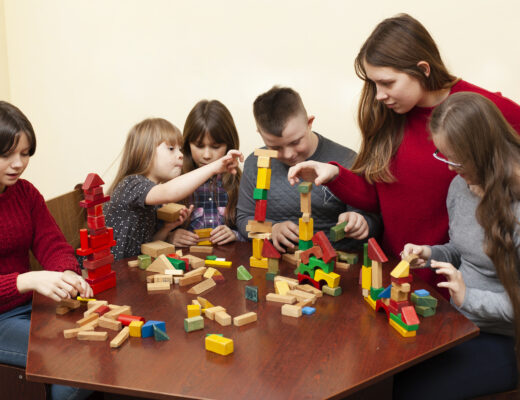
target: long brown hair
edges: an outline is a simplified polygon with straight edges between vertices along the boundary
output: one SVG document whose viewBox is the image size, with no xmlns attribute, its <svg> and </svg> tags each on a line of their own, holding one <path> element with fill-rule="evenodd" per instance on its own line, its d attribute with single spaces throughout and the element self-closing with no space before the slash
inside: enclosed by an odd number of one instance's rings
<svg viewBox="0 0 520 400">
<path fill-rule="evenodd" d="M 432 112 L 430 128 L 433 135 L 443 135 L 456 160 L 472 175 L 483 191 L 483 194 L 476 211 L 477 220 L 484 230 L 484 249 L 496 268 L 497 274 L 511 300 L 514 312 L 514 323 L 516 334 L 516 349 L 517 365 L 520 366 L 520 290 L 519 271 L 520 261 L 514 239 L 517 232 L 519 222 L 515 214 L 515 207 L 520 198 L 520 138 L 514 129 L 509 125 L 496 105 L 488 99 L 476 93 L 461 92 L 452 95 Z"/>
<path fill-rule="evenodd" d="M 182 135 L 179 129 L 168 121 L 161 118 L 149 118 L 133 126 L 129 132 L 124 146 L 120 165 L 116 176 L 109 189 L 108 194 L 112 194 L 117 185 L 126 177 L 132 175 L 146 175 L 152 166 L 156 148 L 164 141 L 171 146 L 182 146 Z"/>
<path fill-rule="evenodd" d="M 187 173 L 197 168 L 191 152 L 190 143 L 200 143 L 208 133 L 216 144 L 226 144 L 226 152 L 232 149 L 239 149 L 239 139 L 237 130 L 234 121 L 230 112 L 225 105 L 217 100 L 201 100 L 193 107 L 188 116 L 184 125 L 183 136 L 184 141 L 183 148 L 184 159 L 183 166 L 183 172 Z M 240 169 L 237 169 L 237 175 L 226 173 L 222 175 L 222 184 L 228 195 L 228 201 L 226 207 L 225 217 L 226 225 L 234 227 L 236 224 L 236 207 L 238 199 L 239 186 L 241 175 Z"/>
<path fill-rule="evenodd" d="M 377 26 L 363 45 L 355 60 L 355 72 L 364 82 L 358 109 L 358 122 L 362 135 L 362 142 L 360 151 L 352 167 L 353 171 L 364 175 L 368 182 L 382 181 L 391 182 L 395 180 L 389 168 L 390 161 L 401 143 L 406 119 L 406 115 L 396 113 L 390 110 L 383 104 L 376 99 L 376 84 L 368 79 L 364 65 L 365 61 L 373 66 L 390 67 L 405 73 L 418 80 L 422 87 L 428 91 L 434 91 L 450 87 L 457 79 L 447 71 L 434 41 L 428 32 L 421 23 L 409 15 L 405 14 L 400 14 L 394 17 L 386 19 Z M 430 67 L 430 73 L 427 78 L 423 70 L 416 65 L 421 61 L 426 61 Z"/>
</svg>

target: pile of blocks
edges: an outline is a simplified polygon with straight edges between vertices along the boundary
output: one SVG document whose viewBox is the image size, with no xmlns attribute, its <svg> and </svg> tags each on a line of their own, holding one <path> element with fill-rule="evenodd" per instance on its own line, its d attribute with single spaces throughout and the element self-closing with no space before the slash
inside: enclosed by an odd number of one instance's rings
<svg viewBox="0 0 520 400">
<path fill-rule="evenodd" d="M 427 317 L 435 315 L 437 306 L 437 299 L 430 295 L 429 290 L 421 289 L 413 291 L 415 292 L 411 294 L 411 302 L 414 303 L 416 313 L 424 317 Z"/>
<path fill-rule="evenodd" d="M 309 315 L 315 313 L 315 308 L 308 305 L 315 304 L 318 298 L 323 297 L 323 292 L 308 284 L 299 284 L 298 280 L 282 276 L 276 276 L 274 279 L 275 289 L 275 293 L 268 293 L 266 296 L 266 301 L 283 304 L 281 308 L 281 314 L 287 316 L 299 318 L 303 314 Z"/>
<path fill-rule="evenodd" d="M 110 196 L 104 196 L 102 185 L 105 183 L 98 175 L 90 172 L 82 186 L 84 193 L 84 200 L 80 201 L 79 205 L 87 210 L 87 223 L 88 229 L 80 229 L 80 248 L 76 250 L 78 255 L 88 257 L 83 261 L 83 266 L 88 272 L 88 277 L 86 280 L 92 288 L 94 295 L 116 286 L 116 274 L 111 268 L 114 258 L 111 249 L 116 243 L 113 237 L 113 229 L 105 227 L 105 218 L 103 211 L 102 204 L 110 200 Z"/>
</svg>

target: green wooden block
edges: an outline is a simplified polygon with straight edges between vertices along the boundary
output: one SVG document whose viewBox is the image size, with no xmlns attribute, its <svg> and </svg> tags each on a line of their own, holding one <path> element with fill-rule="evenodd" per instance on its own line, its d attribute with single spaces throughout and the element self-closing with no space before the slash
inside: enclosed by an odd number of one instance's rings
<svg viewBox="0 0 520 400">
<path fill-rule="evenodd" d="M 344 230 L 347 223 L 348 222 L 343 222 L 331 228 L 329 236 L 331 241 L 335 242 L 345 238 L 345 232 Z"/>
<path fill-rule="evenodd" d="M 390 313 L 390 318 L 403 328 L 408 331 L 414 331 L 418 330 L 419 325 L 418 324 L 412 325 L 408 325 L 402 321 L 402 319 L 401 314 L 396 315 L 392 313 Z"/>
<path fill-rule="evenodd" d="M 309 193 L 312 189 L 312 182 L 303 182 L 298 185 L 298 189 L 299 193 Z"/>
<path fill-rule="evenodd" d="M 423 306 L 416 305 L 415 308 L 417 314 L 422 316 L 423 317 L 429 317 L 435 315 L 436 311 L 434 308 Z"/>
<path fill-rule="evenodd" d="M 145 270 L 150 266 L 151 262 L 151 257 L 148 255 L 139 255 L 138 258 L 138 267 L 143 270 Z"/>
<path fill-rule="evenodd" d="M 256 200 L 266 200 L 267 198 L 268 190 L 264 189 L 255 188 L 254 190 L 253 197 Z"/>
<path fill-rule="evenodd" d="M 252 279 L 252 276 L 243 265 L 242 265 L 237 268 L 237 279 L 240 280 L 248 281 L 248 280 Z"/>
<path fill-rule="evenodd" d="M 312 255 L 309 259 L 309 266 L 314 270 L 318 268 L 322 269 L 327 274 L 334 271 L 334 260 L 330 261 L 329 263 L 325 263 L 323 260 L 319 259 Z"/>
<path fill-rule="evenodd" d="M 267 272 L 266 275 L 266 280 L 273 281 L 274 281 L 274 278 L 279 274 L 275 273 Z"/>
<path fill-rule="evenodd" d="M 256 286 L 246 286 L 245 289 L 245 295 L 246 299 L 256 302 L 258 302 L 258 287 Z"/>
<path fill-rule="evenodd" d="M 207 257 L 206 255 L 206 260 L 216 260 L 217 258 L 217 256 L 215 255 L 208 255 Z"/>
<path fill-rule="evenodd" d="M 337 251 L 339 261 L 346 262 L 350 264 L 357 264 L 358 262 L 358 255 L 354 253 L 349 253 L 341 251 L 336 250 L 336 253 Z"/>
<path fill-rule="evenodd" d="M 298 249 L 301 250 L 306 250 L 314 246 L 312 240 L 307 241 L 303 240 L 299 240 L 299 244 Z"/>
<path fill-rule="evenodd" d="M 175 258 L 167 257 L 169 261 L 175 269 L 180 270 L 186 271 L 185 261 Z"/>
<path fill-rule="evenodd" d="M 314 272 L 315 272 L 314 268 L 309 265 L 302 263 L 301 262 L 298 269 L 297 267 L 297 271 L 301 274 L 305 274 L 309 275 L 310 278 L 314 279 Z"/>
<path fill-rule="evenodd" d="M 204 320 L 202 316 L 195 316 L 193 317 L 184 319 L 184 328 L 186 332 L 191 332 L 196 330 L 200 330 L 204 328 Z"/>
<path fill-rule="evenodd" d="M 385 290 L 385 288 L 378 288 L 378 289 L 371 287 L 370 290 L 370 297 L 375 301 L 379 300 L 378 299 L 379 294 Z"/>
<path fill-rule="evenodd" d="M 207 333 L 206 336 L 215 335 L 223 337 L 223 334 L 221 333 Z"/>
<path fill-rule="evenodd" d="M 154 337 L 156 341 L 165 341 L 170 339 L 166 332 L 159 328 L 155 325 L 153 325 Z"/>
<path fill-rule="evenodd" d="M 366 267 L 371 267 L 371 261 L 368 256 L 368 243 L 365 243 L 364 246 L 364 264 L 362 264 Z"/>
<path fill-rule="evenodd" d="M 415 304 L 419 306 L 423 306 L 427 307 L 436 308 L 438 303 L 437 299 L 431 296 L 432 295 L 426 296 L 418 296 L 417 294 L 413 293 L 412 293 L 410 297 L 411 301 Z"/>
<path fill-rule="evenodd" d="M 322 288 L 322 292 L 325 294 L 336 297 L 342 294 L 342 290 L 340 286 L 339 286 L 335 288 L 330 288 L 329 286 L 325 285 Z"/>
</svg>

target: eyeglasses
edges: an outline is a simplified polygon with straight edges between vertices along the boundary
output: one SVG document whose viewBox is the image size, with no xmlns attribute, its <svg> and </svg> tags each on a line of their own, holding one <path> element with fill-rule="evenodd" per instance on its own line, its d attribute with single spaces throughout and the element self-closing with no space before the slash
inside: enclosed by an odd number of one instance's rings
<svg viewBox="0 0 520 400">
<path fill-rule="evenodd" d="M 452 162 L 438 155 L 439 151 L 437 148 L 433 154 L 433 157 L 438 160 L 443 162 L 455 168 L 462 168 L 462 164 Z"/>
</svg>

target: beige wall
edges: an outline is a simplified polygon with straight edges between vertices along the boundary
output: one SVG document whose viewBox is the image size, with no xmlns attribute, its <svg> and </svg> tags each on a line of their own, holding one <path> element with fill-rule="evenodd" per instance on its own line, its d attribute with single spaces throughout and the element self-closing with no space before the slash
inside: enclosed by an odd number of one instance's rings
<svg viewBox="0 0 520 400">
<path fill-rule="evenodd" d="M 217 98 L 229 107 L 239 129 L 243 150 L 246 154 L 261 145 L 252 116 L 251 105 L 255 97 L 275 84 L 290 85 L 300 92 L 310 114 L 316 115 L 315 130 L 357 150 L 359 146 L 359 133 L 354 119 L 361 83 L 353 71 L 353 60 L 364 40 L 379 21 L 400 12 L 408 12 L 424 23 L 440 47 L 444 60 L 453 73 L 490 90 L 497 90 L 520 103 L 520 55 L 516 33 L 520 4 L 517 0 L 503 1 L 470 0 L 426 2 L 406 0 L 360 2 L 303 0 L 267 1 L 222 0 L 193 2 L 168 0 L 143 1 L 113 0 L 70 1 L 66 0 L 3 0 L 6 20 L 7 54 L 2 49 L 0 32 L 0 60 L 8 60 L 10 99 L 28 115 L 35 127 L 38 139 L 38 149 L 25 175 L 48 197 L 65 192 L 84 179 L 88 172 L 97 171 L 109 184 L 115 172 L 115 166 L 109 168 L 120 152 L 127 132 L 132 125 L 145 117 L 158 116 L 167 118 L 182 129 L 187 114 L 193 105 L 202 98 Z"/>
<path fill-rule="evenodd" d="M 0 0 L 0 100 L 9 100 L 9 78 L 8 69 L 6 39 L 6 34 L 4 12 L 4 1 Z"/>
</svg>

